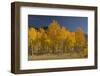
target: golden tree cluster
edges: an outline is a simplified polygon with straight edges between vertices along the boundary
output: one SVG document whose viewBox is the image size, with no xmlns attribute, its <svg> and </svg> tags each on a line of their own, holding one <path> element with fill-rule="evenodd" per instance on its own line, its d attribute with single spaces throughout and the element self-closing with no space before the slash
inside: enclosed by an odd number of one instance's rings
<svg viewBox="0 0 100 76">
<path fill-rule="evenodd" d="M 70 31 L 66 28 L 62 26 L 60 26 L 60 25 L 57 21 L 53 20 L 54 21 L 49 24 L 47 29 L 41 28 L 37 29 L 33 27 L 29 27 L 28 32 L 28 51 L 29 55 L 36 55 L 51 54 L 57 54 L 55 55 L 59 54 L 68 53 L 72 54 L 74 53 L 78 53 L 83 56 L 87 56 L 87 41 L 85 36 L 84 33 L 80 27 L 76 28 L 77 29 L 73 32 Z"/>
</svg>

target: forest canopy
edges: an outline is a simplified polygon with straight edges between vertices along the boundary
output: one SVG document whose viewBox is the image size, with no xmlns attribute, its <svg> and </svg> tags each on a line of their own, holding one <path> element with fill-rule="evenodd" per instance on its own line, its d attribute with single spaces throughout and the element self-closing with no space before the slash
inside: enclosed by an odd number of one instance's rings
<svg viewBox="0 0 100 76">
<path fill-rule="evenodd" d="M 55 20 L 53 20 L 48 26 L 47 28 L 42 28 L 44 27 L 39 28 L 35 28 L 33 27 L 34 25 L 28 28 L 28 52 L 30 56 L 36 55 L 39 56 L 37 55 L 52 54 L 57 55 L 65 53 L 68 54 L 73 55 L 74 53 L 80 56 L 81 57 L 87 57 L 87 39 L 84 32 L 83 31 L 81 27 L 77 27 L 75 31 L 73 31 L 67 30 L 69 29 L 61 25 Z"/>
</svg>

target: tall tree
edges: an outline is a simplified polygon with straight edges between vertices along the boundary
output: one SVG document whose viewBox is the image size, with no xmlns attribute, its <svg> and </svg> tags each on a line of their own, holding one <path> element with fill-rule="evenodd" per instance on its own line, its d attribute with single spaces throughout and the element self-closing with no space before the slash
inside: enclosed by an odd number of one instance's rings
<svg viewBox="0 0 100 76">
<path fill-rule="evenodd" d="M 37 32 L 33 27 L 29 27 L 28 32 L 28 45 L 29 49 L 28 47 L 29 51 L 28 50 L 30 56 L 31 55 L 34 53 L 35 47 L 34 47 L 36 43 L 37 36 Z"/>
<path fill-rule="evenodd" d="M 76 43 L 75 32 L 69 32 L 67 39 L 68 50 L 71 51 L 73 51 Z"/>
<path fill-rule="evenodd" d="M 58 40 L 57 42 L 57 36 L 60 29 L 60 27 L 59 23 L 55 20 L 53 20 L 48 26 L 48 33 L 47 31 L 48 35 L 49 39 L 50 38 L 52 42 L 51 41 L 52 45 L 51 43 L 52 47 L 52 52 L 55 53 L 57 51 L 58 47 L 58 42 L 57 44 Z"/>
<path fill-rule="evenodd" d="M 86 45 L 86 39 L 84 33 L 80 27 L 78 27 L 75 32 L 76 43 L 76 47 L 78 51 L 83 50 L 83 49 Z"/>
</svg>

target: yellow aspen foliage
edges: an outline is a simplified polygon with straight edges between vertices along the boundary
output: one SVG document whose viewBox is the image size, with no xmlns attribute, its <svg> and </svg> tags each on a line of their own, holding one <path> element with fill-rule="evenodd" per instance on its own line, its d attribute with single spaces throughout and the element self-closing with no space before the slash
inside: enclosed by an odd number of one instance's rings
<svg viewBox="0 0 100 76">
<path fill-rule="evenodd" d="M 40 40 L 42 35 L 40 31 L 37 31 L 37 39 L 39 39 Z"/>
<path fill-rule="evenodd" d="M 73 45 L 76 43 L 75 32 L 71 32 L 70 37 L 70 39 Z"/>
<path fill-rule="evenodd" d="M 34 40 L 36 39 L 37 35 L 37 31 L 33 28 L 30 27 L 28 30 L 28 38 Z"/>
<path fill-rule="evenodd" d="M 85 46 L 86 42 L 86 39 L 84 33 L 80 27 L 78 27 L 75 32 L 76 41 L 77 45 L 81 46 Z"/>
<path fill-rule="evenodd" d="M 68 34 L 68 32 L 65 27 L 63 27 L 58 31 L 57 36 L 57 40 L 65 40 L 67 38 Z"/>
<path fill-rule="evenodd" d="M 68 34 L 67 41 L 68 48 L 73 49 L 75 45 L 76 41 L 75 36 L 75 32 L 71 32 Z"/>
<path fill-rule="evenodd" d="M 35 41 L 37 38 L 37 32 L 34 28 L 30 27 L 28 30 L 28 45 L 30 46 L 31 45 L 31 41 Z"/>
<path fill-rule="evenodd" d="M 54 40 L 55 39 L 56 39 L 58 31 L 60 30 L 60 26 L 57 21 L 53 20 L 53 22 L 48 25 L 48 34 L 50 38 Z"/>
<path fill-rule="evenodd" d="M 41 38 L 43 40 L 47 39 L 47 35 L 44 29 L 42 28 L 40 28 Z"/>
<path fill-rule="evenodd" d="M 76 54 L 79 58 L 79 56 L 82 57 L 86 57 L 87 55 L 87 51 L 88 49 L 86 43 L 87 45 L 87 41 L 84 33 L 80 27 L 79 27 L 74 31 L 72 32 L 65 27 L 60 25 L 56 20 L 53 20 L 48 26 L 48 28 L 41 28 L 37 29 L 33 27 L 29 27 L 28 30 L 28 47 L 30 55 L 51 54 L 56 54 L 67 53 L 73 55 L 74 52 L 74 56 Z M 78 49 L 79 51 L 79 52 L 77 51 Z"/>
</svg>

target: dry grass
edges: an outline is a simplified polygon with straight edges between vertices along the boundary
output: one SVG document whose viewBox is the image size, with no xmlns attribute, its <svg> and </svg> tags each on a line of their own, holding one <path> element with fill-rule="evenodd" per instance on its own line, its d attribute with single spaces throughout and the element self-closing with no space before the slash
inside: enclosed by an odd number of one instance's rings
<svg viewBox="0 0 100 76">
<path fill-rule="evenodd" d="M 71 54 L 70 53 L 66 54 L 58 54 L 60 55 L 50 54 L 38 55 L 28 56 L 28 60 L 30 61 L 31 60 L 49 60 L 62 59 L 75 59 L 86 58 L 88 57 L 84 57 L 79 54 L 75 53 Z"/>
</svg>

